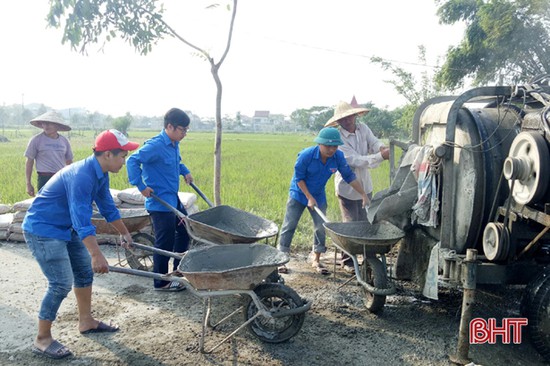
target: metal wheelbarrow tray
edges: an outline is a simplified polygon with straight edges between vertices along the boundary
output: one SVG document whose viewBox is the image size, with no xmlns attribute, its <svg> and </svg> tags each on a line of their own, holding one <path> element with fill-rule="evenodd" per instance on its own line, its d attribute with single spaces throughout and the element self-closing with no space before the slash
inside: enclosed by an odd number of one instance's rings
<svg viewBox="0 0 550 366">
<path fill-rule="evenodd" d="M 396 289 L 388 277 L 385 254 L 391 250 L 392 246 L 406 235 L 403 231 L 389 222 L 383 221 L 372 224 L 368 221 L 350 222 L 329 222 L 321 210 L 315 207 L 315 211 L 323 220 L 325 229 L 335 246 L 349 255 L 353 262 L 356 280 L 363 288 L 365 306 L 371 313 L 377 313 L 382 311 L 386 300 L 386 296 L 395 293 Z M 363 254 L 363 264 L 359 265 L 357 256 Z M 355 277 L 350 278 L 345 284 Z"/>
<path fill-rule="evenodd" d="M 183 257 L 178 268 L 193 287 L 198 290 L 252 290 L 279 266 L 288 262 L 288 256 L 273 247 L 261 244 L 250 244 L 252 245 L 220 246 L 214 246 L 189 251 Z"/>
<path fill-rule="evenodd" d="M 404 237 L 404 232 L 392 224 L 384 221 L 373 224 L 367 221 L 360 221 L 358 222 L 325 222 L 324 226 L 327 232 L 334 243 L 346 252 L 353 254 L 375 253 L 380 254 L 389 252 L 394 244 Z"/>
<path fill-rule="evenodd" d="M 186 220 L 190 229 L 190 234 L 199 239 L 203 239 L 218 244 L 251 243 L 272 237 L 278 234 L 278 226 L 273 222 L 245 211 L 225 205 L 220 205 L 187 216 Z"/>
</svg>

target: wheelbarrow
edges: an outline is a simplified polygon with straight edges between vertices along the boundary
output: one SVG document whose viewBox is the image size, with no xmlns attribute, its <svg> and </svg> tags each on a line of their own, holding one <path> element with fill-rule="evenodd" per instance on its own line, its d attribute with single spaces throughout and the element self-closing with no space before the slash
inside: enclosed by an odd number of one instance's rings
<svg viewBox="0 0 550 366">
<path fill-rule="evenodd" d="M 255 243 L 251 244 L 211 246 L 190 250 L 183 255 L 145 246 L 142 249 L 180 259 L 177 273 L 185 277 L 172 274 L 164 275 L 145 271 L 109 266 L 110 271 L 169 281 L 176 281 L 185 285 L 193 295 L 203 299 L 204 306 L 202 324 L 202 332 L 199 343 L 201 353 L 211 353 L 245 327 L 256 337 L 262 341 L 270 343 L 284 342 L 297 334 L 303 325 L 305 314 L 311 307 L 311 303 L 304 300 L 291 288 L 282 284 L 265 282 L 266 277 L 279 266 L 288 262 L 289 256 L 268 245 Z M 245 300 L 244 304 L 214 325 L 210 323 L 212 297 L 239 295 Z M 209 350 L 205 350 L 205 336 L 207 327 L 214 329 L 241 311 L 245 321 Z"/>
<path fill-rule="evenodd" d="M 190 184 L 204 200 L 210 205 L 209 209 L 189 215 L 184 214 L 159 197 L 154 194 L 151 196 L 171 211 L 185 223 L 187 230 L 190 236 L 197 241 L 215 245 L 224 244 L 232 244 L 253 243 L 265 239 L 278 236 L 278 227 L 274 222 L 233 207 L 224 205 L 214 206 L 198 188 L 194 184 Z"/>
<path fill-rule="evenodd" d="M 373 224 L 367 221 L 343 222 L 330 222 L 319 208 L 315 206 L 314 209 L 324 222 L 323 226 L 337 248 L 349 255 L 353 262 L 357 281 L 363 288 L 365 307 L 372 313 L 382 312 L 387 296 L 396 293 L 395 286 L 387 276 L 386 255 L 397 242 L 405 236 L 404 232 L 389 222 L 383 221 Z M 363 254 L 363 263 L 360 267 L 357 258 L 359 254 Z"/>
<path fill-rule="evenodd" d="M 134 209 L 123 209 L 119 210 L 123 222 L 132 236 L 133 241 L 150 246 L 154 246 L 155 240 L 153 236 L 143 232 L 138 232 L 147 226 L 151 225 L 150 215 L 145 208 L 136 208 Z M 152 270 L 152 259 L 149 252 L 141 250 L 131 250 L 125 249 L 124 252 L 126 263 L 132 268 L 142 270 Z M 100 213 L 94 213 L 91 220 L 98 234 L 113 235 L 119 235 L 119 232 L 109 223 L 105 219 Z M 124 266 L 123 261 L 117 247 L 117 252 L 119 263 Z"/>
</svg>

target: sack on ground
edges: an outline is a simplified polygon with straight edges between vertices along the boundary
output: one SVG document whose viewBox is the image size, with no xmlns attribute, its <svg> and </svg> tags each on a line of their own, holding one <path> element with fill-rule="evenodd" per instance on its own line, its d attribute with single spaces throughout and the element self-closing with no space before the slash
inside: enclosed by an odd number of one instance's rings
<svg viewBox="0 0 550 366">
<path fill-rule="evenodd" d="M 6 213 L 10 212 L 12 208 L 11 207 L 10 205 L 2 204 L 0 204 L 0 215 L 6 214 Z"/>
<path fill-rule="evenodd" d="M 28 199 L 15 203 L 12 208 L 13 211 L 27 211 L 31 205 L 35 198 L 33 197 Z"/>
</svg>

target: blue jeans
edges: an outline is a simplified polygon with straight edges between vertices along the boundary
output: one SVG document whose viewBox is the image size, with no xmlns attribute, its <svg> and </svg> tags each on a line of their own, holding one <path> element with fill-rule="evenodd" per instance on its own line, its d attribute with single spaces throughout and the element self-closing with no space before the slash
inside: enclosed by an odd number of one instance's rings
<svg viewBox="0 0 550 366">
<path fill-rule="evenodd" d="M 307 206 L 294 199 L 289 197 L 286 208 L 286 211 L 281 231 L 280 239 L 278 247 L 279 251 L 286 253 L 290 253 L 290 246 L 296 229 L 303 212 L 307 207 Z M 325 240 L 326 236 L 322 218 L 313 210 L 308 209 L 309 212 L 313 220 L 314 228 L 313 252 L 318 253 L 325 253 L 326 251 Z M 326 213 L 326 204 L 319 207 L 323 213 Z"/>
<path fill-rule="evenodd" d="M 74 231 L 72 234 L 71 241 L 67 241 L 35 235 L 24 231 L 25 240 L 30 249 L 33 256 L 37 261 L 43 273 L 48 281 L 48 287 L 45 295 L 42 301 L 39 313 L 39 320 L 54 321 L 61 303 L 70 291 L 73 286 L 76 288 L 83 288 L 91 286 L 93 282 L 93 272 L 91 264 L 91 257 L 87 249 Z"/>
<path fill-rule="evenodd" d="M 155 248 L 161 249 L 178 253 L 184 252 L 188 250 L 190 239 L 183 222 L 172 212 L 150 211 L 150 215 L 152 219 L 153 228 L 155 235 Z M 159 254 L 153 253 L 153 272 L 164 274 L 168 273 L 170 258 Z M 169 282 L 155 279 L 154 284 L 155 288 L 166 286 Z M 173 265 L 173 272 L 177 269 L 180 261 L 174 258 Z M 186 213 L 185 209 L 179 204 L 178 210 L 182 212 Z"/>
</svg>

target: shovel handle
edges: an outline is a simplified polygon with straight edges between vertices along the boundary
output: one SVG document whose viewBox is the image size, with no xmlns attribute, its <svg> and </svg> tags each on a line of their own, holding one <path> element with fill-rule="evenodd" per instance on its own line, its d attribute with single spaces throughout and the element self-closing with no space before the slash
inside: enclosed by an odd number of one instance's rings
<svg viewBox="0 0 550 366">
<path fill-rule="evenodd" d="M 316 212 L 322 219 L 325 223 L 328 223 L 329 221 L 328 219 L 318 206 L 315 206 L 313 207 Z"/>
<path fill-rule="evenodd" d="M 184 219 L 188 218 L 187 217 L 187 216 L 164 200 L 157 196 L 157 195 L 153 193 L 149 194 L 156 200 L 160 203 L 165 207 L 171 211 L 178 217 Z"/>
<path fill-rule="evenodd" d="M 209 206 L 210 207 L 214 207 L 214 205 L 199 188 L 192 182 L 189 184 L 199 195 Z"/>
</svg>

